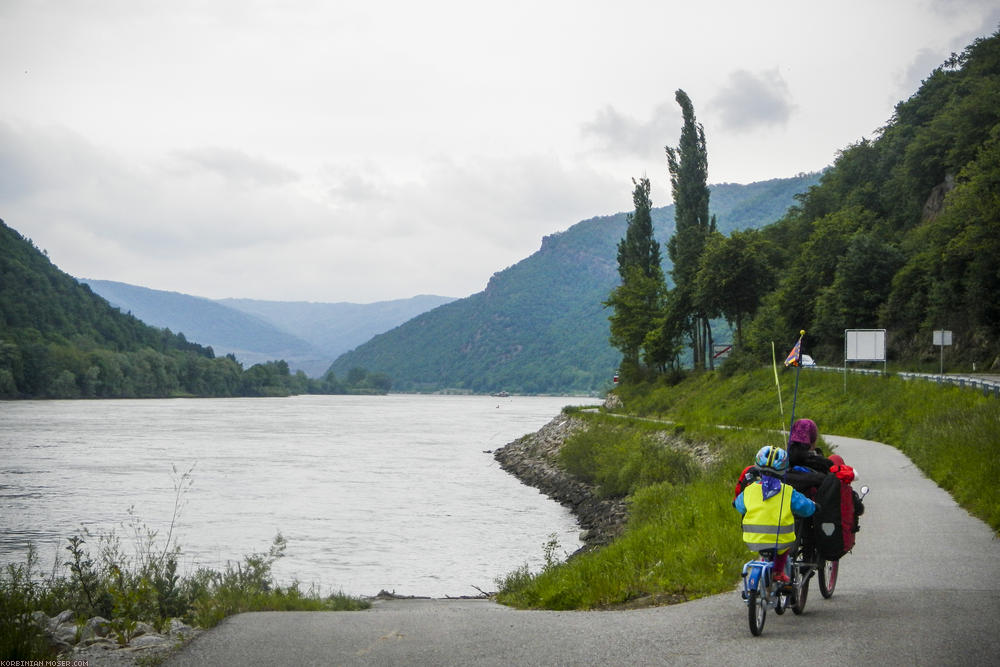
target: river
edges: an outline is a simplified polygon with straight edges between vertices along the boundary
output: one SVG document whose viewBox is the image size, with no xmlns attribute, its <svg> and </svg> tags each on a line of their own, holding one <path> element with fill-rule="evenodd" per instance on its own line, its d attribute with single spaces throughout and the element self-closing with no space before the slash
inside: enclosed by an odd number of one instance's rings
<svg viewBox="0 0 1000 667">
<path fill-rule="evenodd" d="M 561 555 L 580 547 L 579 528 L 569 511 L 502 471 L 489 452 L 544 425 L 566 405 L 593 404 L 588 398 L 389 395 L 385 396 L 302 396 L 283 398 L 0 402 L 0 563 L 22 562 L 29 541 L 37 547 L 43 567 L 66 557 L 66 538 L 82 533 L 95 557 L 101 536 L 117 535 L 126 554 L 136 554 L 146 530 L 156 531 L 156 549 L 164 548 L 176 506 L 180 508 L 171 533 L 180 548 L 183 575 L 203 566 L 219 569 L 250 553 L 266 551 L 279 531 L 287 541 L 286 554 L 273 568 L 278 582 L 296 582 L 319 591 L 371 596 L 383 589 L 400 595 L 455 596 L 496 589 L 494 579 L 526 563 L 536 570 L 542 561 L 544 544 L 555 534 Z"/>
</svg>

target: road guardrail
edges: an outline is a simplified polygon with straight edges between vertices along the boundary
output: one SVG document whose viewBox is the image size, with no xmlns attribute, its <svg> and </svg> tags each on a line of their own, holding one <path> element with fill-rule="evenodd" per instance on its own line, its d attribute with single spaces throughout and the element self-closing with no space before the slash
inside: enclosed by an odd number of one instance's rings
<svg viewBox="0 0 1000 667">
<path fill-rule="evenodd" d="M 898 371 L 888 373 L 906 379 L 915 379 L 980 390 L 984 396 L 1000 399 L 1000 380 L 989 379 L 966 375 L 946 375 Z M 848 368 L 846 372 L 868 375 L 884 375 L 887 373 L 878 369 Z M 844 372 L 844 367 L 816 366 L 804 367 L 802 369 Z"/>
</svg>

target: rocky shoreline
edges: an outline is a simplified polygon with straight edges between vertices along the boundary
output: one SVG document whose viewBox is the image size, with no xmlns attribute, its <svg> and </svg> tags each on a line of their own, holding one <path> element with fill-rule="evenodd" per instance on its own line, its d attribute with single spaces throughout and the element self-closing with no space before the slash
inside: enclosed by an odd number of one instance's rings
<svg viewBox="0 0 1000 667">
<path fill-rule="evenodd" d="M 627 520 L 627 505 L 622 499 L 603 499 L 598 496 L 594 487 L 578 480 L 561 469 L 557 464 L 558 453 L 566 438 L 585 427 L 585 420 L 563 413 L 553 419 L 536 433 L 529 434 L 495 451 L 494 457 L 503 469 L 516 477 L 523 483 L 538 489 L 570 509 L 577 518 L 584 531 L 581 538 L 585 545 L 576 553 L 590 550 L 609 543 L 622 534 Z"/>
<path fill-rule="evenodd" d="M 85 662 L 92 666 L 130 667 L 139 663 L 154 664 L 190 641 L 204 630 L 185 625 L 180 619 L 170 619 L 169 626 L 161 633 L 146 622 L 137 622 L 130 632 L 127 642 L 123 644 L 114 637 L 113 624 L 103 617 L 92 617 L 82 624 L 77 624 L 73 610 L 66 610 L 51 618 L 41 611 L 34 612 L 30 618 L 43 632 L 51 647 L 58 652 L 61 661 Z"/>
</svg>

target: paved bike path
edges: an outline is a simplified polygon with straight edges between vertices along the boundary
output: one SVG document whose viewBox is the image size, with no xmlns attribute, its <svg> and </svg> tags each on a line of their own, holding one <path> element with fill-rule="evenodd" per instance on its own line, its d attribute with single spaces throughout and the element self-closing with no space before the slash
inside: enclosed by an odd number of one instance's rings
<svg viewBox="0 0 1000 667">
<path fill-rule="evenodd" d="M 749 635 L 746 608 L 735 591 L 678 605 L 631 611 L 601 612 L 516 611 L 485 600 L 404 600 L 376 602 L 371 610 L 360 612 L 240 614 L 204 634 L 164 664 L 170 667 L 221 665 L 759 665 L 808 661 L 818 664 L 949 665 L 995 664 L 1000 654 L 1000 543 L 986 525 L 958 507 L 949 495 L 923 476 L 899 450 L 878 443 L 834 436 L 825 436 L 862 476 L 854 487 L 871 486 L 856 548 L 843 559 L 834 597 L 824 601 L 813 581 L 804 615 L 768 613 L 762 637 Z"/>
</svg>

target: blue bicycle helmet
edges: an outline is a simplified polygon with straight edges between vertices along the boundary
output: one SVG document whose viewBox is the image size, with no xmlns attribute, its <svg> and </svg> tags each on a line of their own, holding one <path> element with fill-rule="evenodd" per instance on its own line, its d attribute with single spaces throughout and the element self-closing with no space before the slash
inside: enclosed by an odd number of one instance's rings
<svg viewBox="0 0 1000 667">
<path fill-rule="evenodd" d="M 779 473 L 784 472 L 788 467 L 788 457 L 786 451 L 780 447 L 768 446 L 764 446 L 758 452 L 755 458 L 755 462 L 758 467 L 764 470 Z"/>
</svg>

